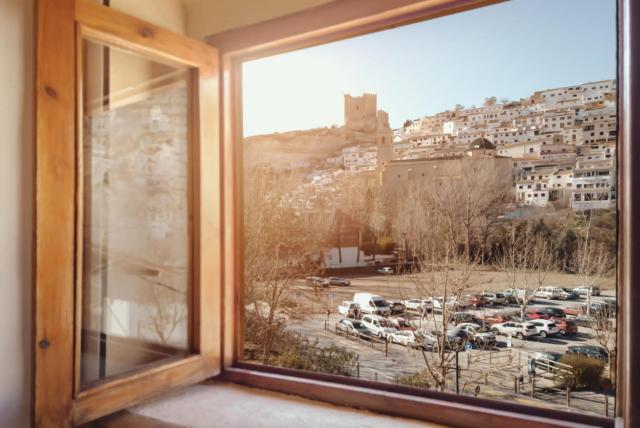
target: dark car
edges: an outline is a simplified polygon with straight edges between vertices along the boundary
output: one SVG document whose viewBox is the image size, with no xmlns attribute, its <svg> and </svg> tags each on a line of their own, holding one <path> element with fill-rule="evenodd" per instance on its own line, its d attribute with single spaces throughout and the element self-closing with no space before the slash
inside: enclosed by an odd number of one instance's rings
<svg viewBox="0 0 640 428">
<path fill-rule="evenodd" d="M 609 317 L 611 312 L 609 304 L 605 302 L 591 302 L 590 307 L 589 314 L 596 316 Z M 583 304 L 580 308 L 581 314 L 587 314 L 587 310 L 588 304 Z"/>
<path fill-rule="evenodd" d="M 548 318 L 566 318 L 566 314 L 563 309 L 559 308 L 551 307 L 542 307 L 537 310 L 544 314 L 548 315 Z"/>
<path fill-rule="evenodd" d="M 579 294 L 572 289 L 570 288 L 562 288 L 562 290 L 566 293 L 565 295 L 565 299 L 568 300 L 573 300 L 578 299 L 580 298 L 580 294 Z"/>
<path fill-rule="evenodd" d="M 349 286 L 350 284 L 350 280 L 340 277 L 330 277 L 328 278 L 330 285 L 341 286 Z"/>
<path fill-rule="evenodd" d="M 401 314 L 405 312 L 406 312 L 406 308 L 404 304 L 402 302 L 398 301 L 387 301 L 389 305 L 391 313 L 394 314 Z"/>
<path fill-rule="evenodd" d="M 367 328 L 364 325 L 360 320 L 347 319 L 343 319 L 336 323 L 336 333 L 340 332 L 351 335 L 356 335 L 366 339 L 370 339 L 373 337 L 373 333 Z"/>
<path fill-rule="evenodd" d="M 444 345 L 445 349 L 451 349 L 449 350 L 459 351 L 463 350 L 465 345 L 471 338 L 471 334 L 465 330 L 461 329 L 454 328 L 447 331 L 446 337 L 444 341 Z M 434 332 L 433 335 L 438 338 L 440 344 L 442 340 L 442 332 Z"/>
<path fill-rule="evenodd" d="M 469 313 L 463 312 L 454 312 L 451 317 L 451 322 L 455 325 L 462 323 L 472 323 L 481 325 L 481 326 L 485 324 L 481 318 L 475 315 Z"/>
<path fill-rule="evenodd" d="M 591 328 L 597 327 L 601 328 L 604 326 L 608 328 L 615 329 L 615 321 L 603 316 L 586 315 L 582 314 L 569 319 L 579 326 Z"/>
<path fill-rule="evenodd" d="M 592 358 L 604 361 L 605 363 L 608 362 L 608 354 L 606 350 L 602 347 L 594 345 L 577 345 L 573 346 L 568 346 L 566 353 L 569 354 L 580 355 L 585 357 Z"/>
<path fill-rule="evenodd" d="M 583 327 L 587 327 L 591 328 L 597 321 L 597 318 L 593 316 L 583 315 L 579 315 L 574 317 L 568 318 L 572 321 L 577 325 Z"/>
</svg>

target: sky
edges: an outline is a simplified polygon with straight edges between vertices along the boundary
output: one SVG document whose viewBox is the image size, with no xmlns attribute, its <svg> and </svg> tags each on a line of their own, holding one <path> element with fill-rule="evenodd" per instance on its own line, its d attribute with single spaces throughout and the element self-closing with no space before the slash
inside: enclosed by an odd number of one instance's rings
<svg viewBox="0 0 640 428">
<path fill-rule="evenodd" d="M 456 104 L 481 106 L 486 97 L 517 99 L 528 96 L 537 90 L 615 78 L 616 60 L 616 0 L 513 0 L 508 2 L 380 32 L 248 62 L 243 65 L 243 124 L 245 136 L 344 124 L 343 97 L 347 93 L 356 96 L 366 92 L 378 94 L 378 108 L 388 111 L 392 128 L 399 128 L 406 119 L 415 119 L 453 108 Z"/>
</svg>

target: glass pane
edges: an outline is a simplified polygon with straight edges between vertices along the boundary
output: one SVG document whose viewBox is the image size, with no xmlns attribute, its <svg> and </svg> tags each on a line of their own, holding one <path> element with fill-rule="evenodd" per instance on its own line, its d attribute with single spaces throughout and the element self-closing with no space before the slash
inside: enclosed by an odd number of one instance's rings
<svg viewBox="0 0 640 428">
<path fill-rule="evenodd" d="M 615 403 L 617 209 L 616 1 L 516 0 L 428 21 L 249 62 L 243 63 L 244 210 L 245 361 L 401 384 L 448 393 L 515 401 L 535 406 L 612 416 Z"/>
<path fill-rule="evenodd" d="M 189 292 L 191 284 L 189 210 L 189 71 L 157 63 L 127 52 L 84 41 L 84 56 L 82 138 L 83 227 L 81 381 L 82 385 L 170 358 L 187 355 L 189 349 Z"/>
</svg>

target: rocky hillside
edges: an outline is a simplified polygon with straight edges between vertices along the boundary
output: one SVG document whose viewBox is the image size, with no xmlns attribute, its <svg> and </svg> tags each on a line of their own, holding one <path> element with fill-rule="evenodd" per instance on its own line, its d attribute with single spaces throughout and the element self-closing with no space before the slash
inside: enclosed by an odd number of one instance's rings
<svg viewBox="0 0 640 428">
<path fill-rule="evenodd" d="M 366 146 L 375 144 L 375 136 L 368 134 L 348 132 L 341 128 L 318 128 L 309 130 L 253 136 L 244 139 L 244 159 L 245 167 L 250 168 L 254 166 L 267 163 L 276 168 L 300 167 L 308 163 L 312 165 L 322 163 L 326 158 L 338 156 L 344 148 L 358 144 Z"/>
</svg>

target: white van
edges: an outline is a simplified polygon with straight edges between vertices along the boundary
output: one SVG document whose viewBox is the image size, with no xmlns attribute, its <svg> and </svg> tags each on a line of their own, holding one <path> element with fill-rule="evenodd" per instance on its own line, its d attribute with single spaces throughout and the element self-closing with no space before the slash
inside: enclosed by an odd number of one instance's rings
<svg viewBox="0 0 640 428">
<path fill-rule="evenodd" d="M 377 295 L 370 293 L 355 293 L 353 298 L 353 302 L 359 305 L 361 311 L 366 314 L 380 315 L 385 316 L 389 316 L 391 312 L 389 304 L 386 302 L 382 296 Z"/>
</svg>

